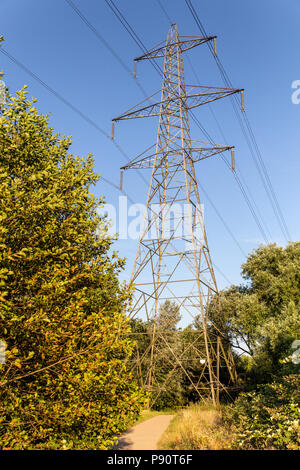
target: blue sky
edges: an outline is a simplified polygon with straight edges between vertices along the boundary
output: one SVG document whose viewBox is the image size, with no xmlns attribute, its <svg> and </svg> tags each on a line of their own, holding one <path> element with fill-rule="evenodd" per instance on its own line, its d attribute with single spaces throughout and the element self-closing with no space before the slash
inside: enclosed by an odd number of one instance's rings
<svg viewBox="0 0 300 470">
<path fill-rule="evenodd" d="M 218 36 L 218 54 L 234 86 L 245 89 L 245 103 L 249 118 L 293 240 L 300 240 L 300 227 L 298 209 L 300 196 L 299 127 L 300 105 L 291 104 L 292 82 L 299 79 L 300 5 L 298 0 L 252 0 L 248 2 L 237 0 L 193 0 L 193 4 L 208 33 Z M 112 119 L 144 98 L 131 75 L 124 70 L 112 54 L 103 46 L 64 0 L 0 0 L 0 32 L 5 38 L 4 48 L 95 122 L 110 135 Z M 119 168 L 127 161 L 112 143 L 3 55 L 0 53 L 0 69 L 5 71 L 4 79 L 12 93 L 27 83 L 30 95 L 38 97 L 38 110 L 51 114 L 51 124 L 56 131 L 73 137 L 72 153 L 80 155 L 94 154 L 96 172 L 119 185 Z M 197 164 L 198 179 L 246 253 L 256 248 L 263 239 L 232 175 L 221 160 L 216 157 Z M 222 135 L 208 108 L 201 107 L 194 111 L 200 121 L 217 143 L 223 144 L 225 135 L 228 144 L 236 146 L 236 160 L 274 242 L 284 245 L 285 241 L 275 218 L 229 100 L 223 100 L 212 105 L 222 130 Z M 142 53 L 117 20 L 103 0 L 74 0 L 75 4 L 129 67 L 133 71 L 133 58 Z M 215 263 L 232 283 L 240 282 L 240 266 L 245 258 L 227 232 L 205 196 L 200 190 L 205 209 L 205 219 L 211 253 Z M 148 49 L 165 39 L 169 27 L 167 19 L 156 0 L 114 0 Z M 116 139 L 131 159 L 156 141 L 157 119 L 120 122 L 116 129 Z M 208 48 L 204 45 L 187 52 L 202 85 L 224 86 L 217 68 Z M 161 0 L 173 22 L 177 22 L 180 35 L 200 35 L 199 31 L 183 0 Z M 134 171 L 125 173 L 124 188 L 133 201 L 144 203 L 148 189 Z M 161 88 L 160 78 L 148 62 L 138 64 L 138 78 L 149 95 Z M 130 273 L 137 243 L 133 240 L 116 242 L 121 255 L 128 258 L 127 268 L 122 277 L 127 278 Z M 96 195 L 105 195 L 107 202 L 117 205 L 120 192 L 100 180 L 95 189 Z M 196 84 L 189 62 L 185 57 L 186 83 Z M 192 138 L 205 140 L 199 129 L 191 124 Z M 217 270 L 216 275 L 220 288 L 229 284 Z"/>
</svg>

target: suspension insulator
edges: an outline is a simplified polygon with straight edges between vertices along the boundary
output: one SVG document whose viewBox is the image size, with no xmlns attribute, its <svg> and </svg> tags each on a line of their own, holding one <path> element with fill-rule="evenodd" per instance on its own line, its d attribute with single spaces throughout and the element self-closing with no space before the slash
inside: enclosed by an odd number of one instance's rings
<svg viewBox="0 0 300 470">
<path fill-rule="evenodd" d="M 112 122 L 112 136 L 111 137 L 113 141 L 114 139 L 114 128 L 115 124 L 113 120 Z"/>
<path fill-rule="evenodd" d="M 134 64 L 134 78 L 136 78 L 137 66 L 137 62 L 135 59 Z"/>
<path fill-rule="evenodd" d="M 231 151 L 231 161 L 232 171 L 235 171 L 235 153 L 233 148 Z"/>
<path fill-rule="evenodd" d="M 244 93 L 242 90 L 241 93 L 241 109 L 244 113 L 245 109 L 244 97 Z"/>
</svg>

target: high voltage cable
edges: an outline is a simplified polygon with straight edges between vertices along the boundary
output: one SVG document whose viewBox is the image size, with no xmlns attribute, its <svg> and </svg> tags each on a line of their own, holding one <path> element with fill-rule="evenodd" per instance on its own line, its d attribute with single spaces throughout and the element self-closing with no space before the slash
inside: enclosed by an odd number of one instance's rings
<svg viewBox="0 0 300 470">
<path fill-rule="evenodd" d="M 1 52 L 20 68 L 24 71 L 29 75 L 41 85 L 49 92 L 62 102 L 94 128 L 111 141 L 110 135 L 91 119 L 55 90 L 51 87 L 38 76 L 5 50 L 4 48 L 0 48 L 0 52 Z M 134 203 L 131 197 L 122 189 L 113 182 L 102 175 L 101 174 L 101 179 L 112 187 L 125 194 L 130 202 Z M 210 203 L 219 216 L 232 237 L 241 251 L 245 255 L 241 247 L 228 227 L 218 212 L 215 206 L 209 197 L 206 192 L 205 192 Z M 113 142 L 116 147 L 129 162 L 128 157 L 121 147 L 114 140 Z M 69 3 L 71 0 L 65 0 Z M 147 184 L 145 180 L 143 181 Z M 227 282 L 229 280 L 226 278 Z"/>
<path fill-rule="evenodd" d="M 37 81 L 45 88 L 76 113 L 83 119 L 101 133 L 107 138 L 111 141 L 110 135 L 99 126 L 91 119 L 87 116 L 70 102 L 52 88 L 41 79 L 35 73 L 30 70 L 23 64 L 1 47 L 0 51 L 5 55 L 13 62 L 22 69 L 33 78 Z M 129 158 L 119 144 L 118 145 L 116 141 L 112 141 L 115 146 L 125 158 L 129 162 Z M 120 189 L 117 185 L 101 175 L 102 180 L 109 184 L 116 189 L 121 190 Z M 119 15 L 116 15 L 123 25 L 127 24 L 130 29 L 134 32 L 130 25 L 125 19 L 121 22 L 122 15 L 117 8 Z M 153 61 L 154 66 L 160 75 L 162 74 L 162 71 L 158 65 Z M 142 42 L 143 41 L 139 41 L 138 45 L 145 53 L 146 48 Z M 133 201 L 127 194 L 123 189 L 121 191 L 125 194 L 132 203 Z M 147 183 L 143 176 L 139 172 L 139 175 L 143 180 L 146 185 Z M 70 4 L 75 5 L 70 0 L 66 0 Z M 213 204 L 210 199 L 210 201 L 216 211 L 215 206 Z M 233 238 L 236 243 L 236 239 L 233 236 Z M 197 124 L 199 128 L 199 120 Z M 204 128 L 200 125 L 202 128 L 202 132 Z M 134 37 L 132 32 L 131 36 Z M 134 33 L 137 38 L 139 37 Z M 232 233 L 229 234 L 232 236 Z"/>
<path fill-rule="evenodd" d="M 212 263 L 216 269 L 226 281 L 227 281 L 229 285 L 233 285 L 233 284 L 223 272 L 214 262 Z"/>
<path fill-rule="evenodd" d="M 0 51 L 20 68 L 23 70 L 41 85 L 78 115 L 113 143 L 126 160 L 129 163 L 130 159 L 126 153 L 122 148 L 116 141 L 111 139 L 111 136 L 96 123 L 81 111 L 45 82 L 37 75 L 29 69 L 12 55 L 8 53 L 5 49 L 1 47 Z M 142 174 L 138 171 L 136 172 L 147 186 L 147 182 Z M 111 184 L 114 185 L 114 183 Z"/>
<path fill-rule="evenodd" d="M 246 183 L 243 183 L 235 171 L 234 176 L 239 187 L 241 191 L 247 205 L 266 243 L 269 242 L 265 231 L 266 230 L 272 239 L 271 235 L 263 219 L 251 193 Z M 195 115 L 191 110 L 191 117 L 202 132 L 211 143 L 214 144 L 214 141 L 205 129 L 200 123 Z M 219 123 L 211 106 L 208 105 L 211 113 L 213 117 L 216 122 L 220 132 L 226 143 L 226 139 Z M 191 61 L 187 55 L 187 57 L 189 62 L 197 81 L 200 83 L 199 79 L 192 65 Z M 171 23 L 172 21 L 166 11 L 162 8 Z M 207 36 L 206 31 L 201 31 L 203 36 Z M 241 171 L 238 168 L 239 176 L 243 178 Z M 247 189 L 250 197 L 248 195 L 244 187 L 245 185 Z M 250 198 L 251 198 L 252 202 L 255 208 L 253 209 Z M 210 43 L 209 44 L 210 48 L 213 49 Z M 229 87 L 233 88 L 233 84 Z M 225 162 L 223 155 L 222 157 Z M 162 6 L 159 1 L 160 6 Z M 265 230 L 263 226 L 265 225 Z M 257 216 L 256 211 L 258 214 Z"/>
<path fill-rule="evenodd" d="M 247 188 L 251 198 L 252 198 L 252 204 L 254 205 L 259 216 L 256 215 L 255 211 L 251 205 L 251 202 L 244 187 L 242 182 L 239 178 L 235 172 L 234 176 L 241 191 L 247 205 L 258 227 L 261 232 L 264 239 L 266 243 L 268 243 L 268 239 L 266 235 L 265 230 L 261 227 L 266 224 L 263 221 L 262 217 L 258 208 L 254 200 L 248 187 L 244 181 L 244 184 Z M 205 129 L 200 123 L 193 111 L 190 111 L 191 117 L 202 132 L 209 140 L 213 145 L 214 143 L 212 139 Z M 223 132 L 213 110 L 209 104 L 210 113 L 211 112 L 224 139 L 226 142 Z M 162 6 L 161 1 L 157 0 L 163 12 L 164 12 L 170 23 L 172 23 L 172 21 L 166 10 Z M 190 60 L 188 56 L 187 56 L 192 69 L 195 75 L 197 80 L 200 85 L 199 79 L 196 74 L 193 68 Z M 213 50 L 212 45 L 208 42 L 209 47 Z M 266 226 L 266 230 L 272 239 L 269 231 Z M 202 32 L 203 36 L 207 36 L 206 32 Z M 242 178 L 241 170 L 238 170 L 241 175 Z M 229 87 L 233 88 L 233 84 Z M 232 97 L 229 98 L 232 100 Z M 224 157 L 222 157 L 224 161 Z"/>
<path fill-rule="evenodd" d="M 2 46 L 0 52 L 6 56 L 20 68 L 33 78 L 38 82 L 52 94 L 81 117 L 83 119 L 91 125 L 103 135 L 108 138 L 111 137 L 99 126 L 70 102 L 57 92 L 39 77 L 13 56 L 6 51 Z"/>
<path fill-rule="evenodd" d="M 161 9 L 165 15 L 167 19 L 170 24 L 172 23 L 172 21 L 166 10 L 162 4 L 160 0 L 157 0 L 157 2 Z"/>
<path fill-rule="evenodd" d="M 261 224 L 264 228 L 268 234 L 271 239 L 272 239 L 272 237 L 268 228 L 266 224 L 254 199 L 242 173 L 240 169 L 236 165 L 236 173 L 238 173 L 241 180 L 242 186 L 243 184 L 246 188 L 250 197 L 249 198 L 252 202 L 260 220 Z M 213 110 L 212 105 L 208 104 L 209 109 L 216 123 L 220 133 L 226 145 L 229 145 L 218 119 L 217 119 L 216 115 Z M 187 59 L 198 84 L 200 85 L 200 81 L 198 75 L 195 70 L 189 57 L 187 55 Z M 206 135 L 207 135 L 209 139 L 211 139 L 208 133 L 206 131 Z M 215 143 L 212 140 L 211 143 Z"/>
<path fill-rule="evenodd" d="M 220 219 L 228 232 L 236 244 L 243 255 L 243 256 L 247 257 L 247 255 L 236 238 L 224 219 L 214 204 L 210 198 L 208 194 L 201 183 L 198 182 L 198 184 L 202 191 L 205 195 L 211 205 L 214 209 Z"/>
<path fill-rule="evenodd" d="M 253 156 L 255 163 L 263 184 L 277 220 L 283 234 L 288 242 L 291 238 L 287 225 L 278 201 L 276 194 L 265 165 L 253 131 L 246 112 L 243 112 L 243 116 L 245 125 L 248 130 L 252 144 L 258 156 L 256 157 L 248 138 L 246 138 L 245 130 L 237 107 L 237 103 L 234 98 L 230 98 L 232 103 L 240 125 L 250 150 L 252 156 Z M 232 87 L 232 84 L 226 72 L 224 67 L 219 58 L 215 56 L 212 46 L 209 43 L 208 46 L 214 58 L 224 81 L 227 86 Z M 201 33 L 206 37 L 207 34 L 203 25 L 200 20 L 198 15 L 193 6 L 191 0 L 184 0 L 191 13 Z M 261 166 L 260 168 L 257 161 L 257 158 Z"/>
<path fill-rule="evenodd" d="M 262 225 L 255 211 L 252 206 L 251 202 L 247 194 L 239 177 L 236 172 L 231 171 L 231 167 L 224 156 L 222 154 L 221 157 L 225 163 L 232 173 L 241 191 L 247 205 L 253 217 L 255 222 L 259 229 L 264 239 L 267 244 L 269 243 L 268 238 Z M 211 144 L 215 144 L 212 138 L 211 137 L 194 114 L 195 113 L 191 113 L 191 116 L 194 121 L 198 126 L 209 141 Z"/>
<path fill-rule="evenodd" d="M 111 9 L 117 18 L 143 52 L 146 53 L 147 51 L 146 47 L 140 39 L 138 35 L 130 25 L 121 12 L 116 6 L 113 0 L 104 0 Z M 245 200 L 252 215 L 266 243 L 268 243 L 268 239 L 264 230 L 252 206 L 248 196 L 238 176 L 234 172 L 234 176 Z M 211 137 L 210 137 L 192 111 L 189 111 L 194 121 L 197 125 L 207 136 L 212 143 Z M 151 62 L 160 76 L 163 77 L 163 72 L 161 68 L 157 64 L 154 60 L 151 59 Z"/>
<path fill-rule="evenodd" d="M 91 119 L 60 94 L 45 82 L 37 75 L 29 69 L 3 48 L 0 48 L 0 52 L 1 52 L 20 68 L 24 71 L 29 75 L 41 85 L 49 92 L 62 102 L 94 128 L 111 141 L 111 136 L 97 124 Z M 122 189 L 113 182 L 102 175 L 101 176 L 101 180 L 105 182 L 115 189 L 122 192 L 128 199 L 132 203 L 134 203 L 133 199 Z M 116 147 L 129 162 L 129 159 L 126 154 L 116 141 L 112 141 Z M 215 207 L 210 199 L 210 203 L 213 205 L 214 209 Z M 145 184 L 147 184 L 146 180 L 143 178 Z M 66 0 L 68 3 L 70 1 Z"/>
<path fill-rule="evenodd" d="M 137 35 L 134 30 L 114 3 L 113 0 L 105 0 L 107 4 L 110 8 L 114 14 L 138 46 L 144 53 L 147 49 L 145 45 Z M 210 198 L 207 193 L 204 189 L 202 190 L 206 193 L 207 198 L 219 217 L 232 238 L 244 256 L 246 256 L 246 254 L 237 240 L 222 217 Z M 163 73 L 162 70 L 154 60 L 150 60 L 152 64 L 161 77 Z M 160 2 L 158 2 L 161 8 L 162 8 L 168 19 L 171 22 L 170 18 L 167 13 L 163 8 Z M 71 0 L 65 0 L 69 3 Z"/>
<path fill-rule="evenodd" d="M 142 92 L 145 98 L 147 98 L 147 94 L 143 87 L 138 80 L 133 74 L 132 72 L 122 59 L 116 52 L 103 37 L 99 32 L 88 20 L 79 8 L 74 4 L 72 0 L 65 0 L 73 10 L 81 19 L 102 44 L 107 48 L 125 70 L 135 81 L 138 86 Z"/>
<path fill-rule="evenodd" d="M 146 53 L 147 49 L 145 45 L 128 22 L 124 16 L 120 11 L 113 1 L 114 0 L 105 0 L 106 3 L 123 26 L 127 31 L 134 41 L 143 52 Z M 149 59 L 152 65 L 160 75 L 163 74 L 161 67 L 157 64 L 155 60 L 151 59 Z"/>
</svg>

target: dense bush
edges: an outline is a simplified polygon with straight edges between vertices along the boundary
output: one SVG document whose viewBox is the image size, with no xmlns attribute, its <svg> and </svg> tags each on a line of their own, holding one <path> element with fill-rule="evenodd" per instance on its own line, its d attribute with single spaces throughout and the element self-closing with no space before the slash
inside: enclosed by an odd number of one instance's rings
<svg viewBox="0 0 300 470">
<path fill-rule="evenodd" d="M 279 449 L 300 450 L 300 375 L 289 375 L 279 381 L 269 384 L 259 385 L 256 391 L 241 394 L 234 404 L 227 407 L 223 414 L 223 418 L 226 423 L 231 426 L 232 431 L 235 436 L 232 446 L 235 449 Z"/>
</svg>

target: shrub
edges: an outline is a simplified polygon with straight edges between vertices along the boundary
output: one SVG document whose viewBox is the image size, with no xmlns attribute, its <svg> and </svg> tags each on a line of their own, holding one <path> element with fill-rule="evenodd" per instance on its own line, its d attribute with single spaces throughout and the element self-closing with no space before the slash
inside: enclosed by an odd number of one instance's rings
<svg viewBox="0 0 300 470">
<path fill-rule="evenodd" d="M 233 405 L 226 407 L 223 416 L 226 423 L 230 425 L 235 437 L 231 448 L 238 449 L 279 449 L 300 450 L 300 375 L 288 375 L 278 382 L 258 386 L 256 391 L 241 394 Z"/>
</svg>

